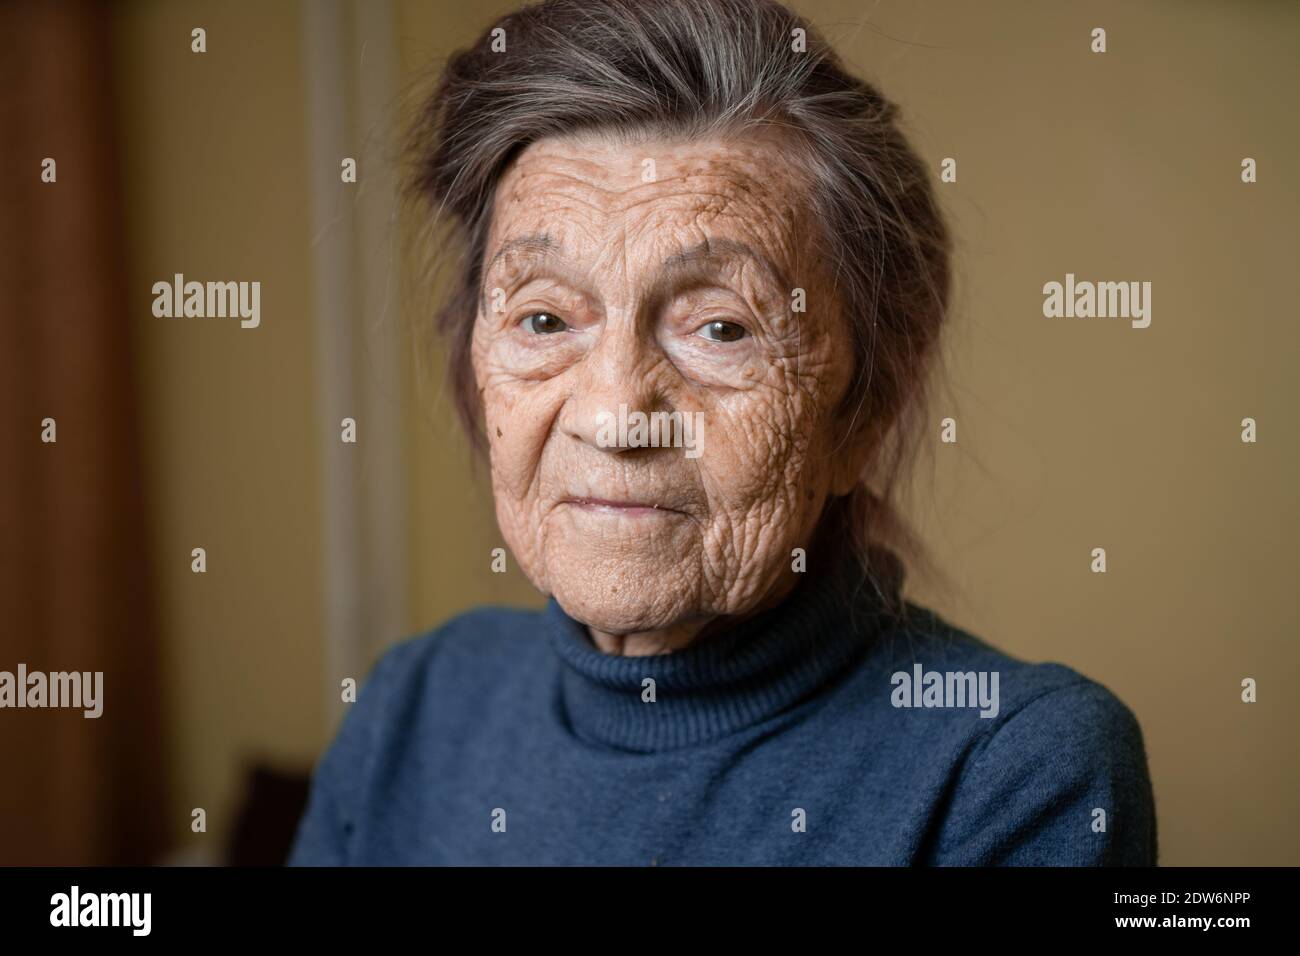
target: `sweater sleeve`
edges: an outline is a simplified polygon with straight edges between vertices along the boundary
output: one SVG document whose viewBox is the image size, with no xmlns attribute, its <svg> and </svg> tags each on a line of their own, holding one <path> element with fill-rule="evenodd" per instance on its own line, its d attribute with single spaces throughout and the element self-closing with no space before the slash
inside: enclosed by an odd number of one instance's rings
<svg viewBox="0 0 1300 956">
<path fill-rule="evenodd" d="M 1085 679 L 1037 696 L 1007 716 L 969 757 L 955 783 L 947 813 L 939 825 L 928 862 L 939 865 L 1086 866 L 1155 866 L 1157 849 L 1154 802 L 1141 731 L 1132 712 L 1104 687 Z"/>
<path fill-rule="evenodd" d="M 344 866 L 349 862 L 348 847 L 357 824 L 356 813 L 373 756 L 397 661 L 400 646 L 388 651 L 375 665 L 343 719 L 333 741 L 316 764 L 306 807 L 299 822 L 287 862 L 288 866 Z"/>
</svg>

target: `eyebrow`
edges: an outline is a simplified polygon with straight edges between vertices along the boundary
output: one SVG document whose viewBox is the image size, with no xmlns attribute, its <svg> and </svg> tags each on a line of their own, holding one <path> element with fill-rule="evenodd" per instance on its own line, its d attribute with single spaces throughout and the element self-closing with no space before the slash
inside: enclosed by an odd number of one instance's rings
<svg viewBox="0 0 1300 956">
<path fill-rule="evenodd" d="M 530 251 L 543 257 L 557 250 L 559 245 L 547 234 L 534 234 L 514 237 L 503 242 L 494 255 L 484 270 L 484 276 L 488 273 L 498 260 L 510 252 L 521 250 Z"/>
<path fill-rule="evenodd" d="M 509 253 L 521 251 L 529 253 L 531 257 L 540 258 L 548 257 L 560 247 L 548 234 L 530 234 L 511 238 L 504 241 L 499 247 L 483 270 L 480 282 L 480 302 L 483 313 L 487 313 L 487 281 L 496 263 Z"/>
<path fill-rule="evenodd" d="M 697 262 L 719 262 L 729 259 L 750 259 L 761 267 L 780 289 L 787 290 L 793 288 L 782 270 L 769 257 L 743 242 L 731 239 L 706 237 L 703 241 L 683 251 L 664 260 L 663 265 L 670 270 L 674 271 Z"/>
<path fill-rule="evenodd" d="M 782 270 L 768 257 L 744 242 L 732 239 L 707 237 L 700 242 L 663 260 L 662 267 L 671 272 L 685 270 L 698 263 L 719 263 L 728 259 L 749 259 L 759 265 L 780 289 L 787 290 L 793 288 Z M 509 253 L 522 251 L 529 254 L 529 258 L 548 259 L 560 250 L 560 245 L 548 234 L 539 233 L 509 238 L 500 245 L 483 271 L 482 299 L 486 309 L 486 280 L 495 264 Z"/>
</svg>

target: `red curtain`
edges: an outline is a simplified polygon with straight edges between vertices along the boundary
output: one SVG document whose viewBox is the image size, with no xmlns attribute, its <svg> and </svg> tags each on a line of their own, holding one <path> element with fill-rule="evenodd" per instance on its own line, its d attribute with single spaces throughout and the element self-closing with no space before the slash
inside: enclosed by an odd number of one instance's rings
<svg viewBox="0 0 1300 956">
<path fill-rule="evenodd" d="M 157 642 L 151 619 L 129 317 L 125 306 L 119 195 L 114 149 L 110 14 L 107 4 L 13 2 L 0 4 L 0 671 L 103 671 L 103 716 L 87 720 L 79 710 L 0 709 L 0 864 L 156 863 L 165 841 L 163 741 Z M 42 443 L 42 420 L 54 419 L 57 442 Z M 56 182 L 42 183 L 42 163 L 54 158 Z"/>
</svg>

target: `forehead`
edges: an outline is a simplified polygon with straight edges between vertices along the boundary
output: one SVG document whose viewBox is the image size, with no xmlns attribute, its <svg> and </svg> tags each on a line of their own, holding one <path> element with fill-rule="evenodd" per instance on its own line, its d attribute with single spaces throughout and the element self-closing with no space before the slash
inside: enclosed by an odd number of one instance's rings
<svg viewBox="0 0 1300 956">
<path fill-rule="evenodd" d="M 622 140 L 598 133 L 588 133 L 532 143 L 510 167 L 498 185 L 486 252 L 489 264 L 503 245 L 544 234 L 556 246 L 588 252 L 616 250 L 624 261 L 642 251 L 682 251 L 703 242 L 736 242 L 756 249 L 782 267 L 794 266 L 804 245 L 808 223 L 804 177 L 793 164 L 791 144 L 775 133 L 691 140 L 656 138 Z"/>
</svg>

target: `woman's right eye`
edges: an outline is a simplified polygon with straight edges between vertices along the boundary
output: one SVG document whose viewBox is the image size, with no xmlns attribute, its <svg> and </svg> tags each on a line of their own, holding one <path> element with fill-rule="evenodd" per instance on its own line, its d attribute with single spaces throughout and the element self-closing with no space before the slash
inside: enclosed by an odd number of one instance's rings
<svg viewBox="0 0 1300 956">
<path fill-rule="evenodd" d="M 540 312 L 523 317 L 521 324 L 524 329 L 535 334 L 548 334 L 565 331 L 569 328 L 564 321 L 552 313 Z"/>
</svg>

